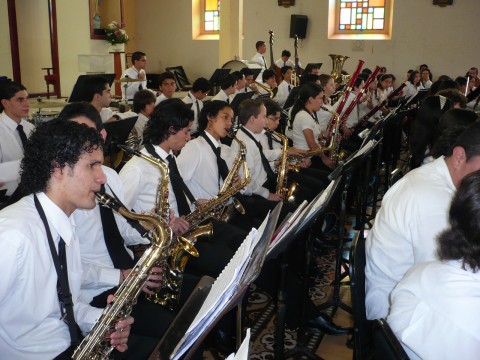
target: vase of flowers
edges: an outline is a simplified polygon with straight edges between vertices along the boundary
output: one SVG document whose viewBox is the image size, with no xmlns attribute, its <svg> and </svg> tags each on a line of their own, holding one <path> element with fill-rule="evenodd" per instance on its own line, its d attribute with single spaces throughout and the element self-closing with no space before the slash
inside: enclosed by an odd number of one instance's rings
<svg viewBox="0 0 480 360">
<path fill-rule="evenodd" d="M 116 21 L 112 21 L 105 29 L 106 41 L 111 44 L 111 51 L 116 52 L 120 52 L 124 51 L 124 45 L 128 42 L 129 38 L 125 30 L 125 24 L 121 23 L 117 23 Z"/>
</svg>

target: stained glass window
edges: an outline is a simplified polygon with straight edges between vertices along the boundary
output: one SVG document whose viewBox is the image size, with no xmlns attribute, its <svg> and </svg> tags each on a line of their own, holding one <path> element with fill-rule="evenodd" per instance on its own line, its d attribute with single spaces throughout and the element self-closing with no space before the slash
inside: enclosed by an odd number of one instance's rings
<svg viewBox="0 0 480 360">
<path fill-rule="evenodd" d="M 203 18 L 204 30 L 206 32 L 218 32 L 220 28 L 220 0 L 204 0 L 204 20 Z"/>
<path fill-rule="evenodd" d="M 329 38 L 348 39 L 390 39 L 392 27 L 391 20 L 393 17 L 393 4 L 394 0 L 330 0 L 329 15 Z"/>
</svg>

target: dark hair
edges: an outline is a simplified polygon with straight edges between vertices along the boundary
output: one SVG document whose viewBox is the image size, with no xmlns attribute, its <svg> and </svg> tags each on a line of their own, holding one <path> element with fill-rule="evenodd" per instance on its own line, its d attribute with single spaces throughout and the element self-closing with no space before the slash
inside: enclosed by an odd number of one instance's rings
<svg viewBox="0 0 480 360">
<path fill-rule="evenodd" d="M 462 108 L 466 108 L 467 100 L 467 98 L 456 89 L 448 88 L 450 89 L 447 89 L 441 90 L 437 92 L 437 95 L 446 97 L 447 98 L 451 101 L 453 105 L 458 104 Z"/>
<path fill-rule="evenodd" d="M 263 41 L 257 41 L 255 45 L 256 49 L 258 50 L 261 46 L 265 45 L 265 42 Z"/>
<path fill-rule="evenodd" d="M 372 74 L 372 70 L 368 68 L 364 68 L 361 72 L 362 74 L 366 74 L 368 75 Z"/>
<path fill-rule="evenodd" d="M 457 90 L 459 89 L 459 85 L 453 80 L 449 78 L 450 79 L 446 79 L 441 82 L 439 88 L 437 89 L 437 93 L 440 91 L 448 89 L 453 89 Z"/>
<path fill-rule="evenodd" d="M 64 107 L 57 118 L 65 121 L 69 121 L 75 118 L 81 117 L 85 117 L 89 119 L 94 123 L 97 130 L 99 132 L 104 128 L 102 120 L 100 114 L 96 108 L 88 102 L 77 102 L 68 104 Z"/>
<path fill-rule="evenodd" d="M 467 127 L 457 140 L 454 147 L 458 146 L 462 147 L 465 151 L 468 160 L 473 157 L 480 155 L 480 122 L 475 122 Z"/>
<path fill-rule="evenodd" d="M 146 56 L 146 53 L 138 51 L 137 51 L 133 53 L 132 54 L 131 58 L 132 64 L 134 64 L 136 60 L 137 61 L 141 59 L 141 57 Z"/>
<path fill-rule="evenodd" d="M 419 74 L 420 74 L 420 72 L 416 70 L 412 70 L 410 73 L 408 80 L 411 84 L 415 85 L 419 84 L 417 83 L 418 84 L 414 84 L 414 80 L 416 75 Z"/>
<path fill-rule="evenodd" d="M 220 88 L 223 90 L 225 90 L 232 86 L 236 86 L 235 85 L 238 79 L 236 75 L 232 74 L 229 74 L 222 79 L 220 83 Z"/>
<path fill-rule="evenodd" d="M 419 167 L 424 159 L 427 148 L 432 149 L 436 137 L 439 120 L 442 114 L 453 107 L 451 101 L 443 97 L 434 95 L 432 96 L 427 96 L 421 103 L 414 122 L 410 139 L 410 153 L 412 154 L 411 161 L 411 168 Z"/>
<path fill-rule="evenodd" d="M 205 130 L 208 124 L 209 117 L 216 117 L 220 111 L 226 108 L 232 108 L 229 104 L 224 101 L 215 100 L 213 101 L 206 102 L 200 113 L 198 120 L 198 127 L 199 131 Z"/>
<path fill-rule="evenodd" d="M 50 178 L 55 169 L 62 169 L 66 166 L 73 168 L 83 153 L 91 153 L 96 150 L 103 148 L 103 140 L 99 132 L 95 129 L 79 123 L 56 119 L 39 124 L 28 139 L 21 165 L 21 179 L 20 186 L 23 194 L 26 195 L 41 191 L 46 191 Z"/>
<path fill-rule="evenodd" d="M 160 86 L 162 85 L 165 80 L 169 79 L 176 80 L 174 74 L 170 72 L 166 71 L 166 72 L 161 73 L 158 78 L 158 79 Z"/>
<path fill-rule="evenodd" d="M 459 137 L 467 127 L 476 121 L 478 117 L 475 112 L 469 110 L 453 108 L 444 113 L 440 118 L 437 130 L 437 136 L 431 151 L 430 154 L 435 158 L 442 156 L 451 156 L 454 147 Z"/>
<path fill-rule="evenodd" d="M 468 80 L 467 79 L 467 78 L 462 76 L 458 76 L 455 80 L 455 82 L 460 86 L 458 87 L 467 85 Z"/>
<path fill-rule="evenodd" d="M 267 113 L 266 114 L 267 116 L 274 115 L 278 112 L 282 112 L 282 108 L 278 105 L 278 103 L 270 99 L 263 99 L 263 103 L 266 108 Z"/>
<path fill-rule="evenodd" d="M 450 76 L 446 75 L 440 75 L 437 80 L 445 81 L 446 80 L 452 80 Z"/>
<path fill-rule="evenodd" d="M 293 105 L 291 114 L 290 119 L 290 124 L 293 125 L 294 120 L 297 113 L 305 108 L 307 102 L 310 97 L 314 98 L 320 94 L 324 89 L 319 85 L 311 82 L 301 86 L 298 97 Z"/>
<path fill-rule="evenodd" d="M 281 69 L 281 73 L 283 77 L 288 70 L 292 70 L 292 67 L 290 66 L 283 66 Z"/>
<path fill-rule="evenodd" d="M 363 83 L 361 82 L 365 82 L 365 79 L 362 77 L 358 76 L 355 80 L 354 84 L 354 88 L 358 88 Z"/>
<path fill-rule="evenodd" d="M 388 79 L 392 79 L 393 81 L 393 76 L 390 74 L 382 74 L 380 78 L 379 79 L 379 83 L 378 88 L 379 86 L 382 90 L 384 88 L 381 86 L 381 82 L 386 80 Z"/>
<path fill-rule="evenodd" d="M 268 70 L 264 70 L 262 74 L 262 78 L 263 82 L 264 82 L 269 79 L 273 77 L 275 77 L 275 71 L 270 69 L 266 69 Z"/>
<path fill-rule="evenodd" d="M 84 85 L 82 100 L 84 101 L 91 102 L 96 94 L 98 94 L 101 96 L 107 85 L 109 85 L 109 81 L 104 77 L 100 76 L 89 77 L 85 82 L 85 87 Z"/>
<path fill-rule="evenodd" d="M 135 113 L 139 113 L 144 110 L 148 104 L 154 103 L 156 102 L 156 98 L 154 94 L 149 90 L 140 90 L 135 93 L 133 101 L 133 110 Z"/>
<path fill-rule="evenodd" d="M 287 50 L 283 50 L 281 54 L 282 58 L 284 56 L 290 57 L 291 56 L 291 52 Z"/>
<path fill-rule="evenodd" d="M 438 255 L 441 260 L 462 260 L 462 267 L 466 270 L 467 265 L 473 272 L 477 272 L 480 264 L 480 228 L 478 220 L 480 213 L 480 172 L 476 171 L 464 177 L 452 201 L 449 212 L 450 228 L 442 233 L 438 239 Z"/>
<path fill-rule="evenodd" d="M 172 130 L 175 133 L 184 128 L 189 126 L 189 123 L 193 121 L 194 117 L 193 111 L 181 99 L 175 98 L 170 99 L 166 99 L 156 106 L 144 129 L 143 138 L 145 143 L 150 143 L 153 145 L 158 145 L 167 139 L 172 134 Z"/>
<path fill-rule="evenodd" d="M 324 87 L 330 79 L 334 79 L 332 78 L 334 77 L 329 74 L 322 74 L 318 76 L 320 81 L 321 85 Z"/>
<path fill-rule="evenodd" d="M 20 91 L 26 91 L 26 90 L 25 86 L 20 83 L 12 81 L 2 81 L 0 84 L 1 84 L 0 89 L 0 101 L 2 100 L 4 99 L 8 100 L 15 96 L 15 94 L 19 92 Z M 3 106 L 0 102 L 0 111 L 4 110 Z"/>
<path fill-rule="evenodd" d="M 206 78 L 200 77 L 195 80 L 192 86 L 192 92 L 194 93 L 198 91 L 205 93 L 209 91 L 211 87 L 210 83 Z"/>
<path fill-rule="evenodd" d="M 308 74 L 313 70 L 315 70 L 320 69 L 320 65 L 315 63 L 308 63 L 304 70 L 304 74 Z"/>
<path fill-rule="evenodd" d="M 246 125 L 248 121 L 252 116 L 256 117 L 260 114 L 261 110 L 261 106 L 263 105 L 263 102 L 259 100 L 246 99 L 240 103 L 238 110 L 238 122 L 242 125 Z"/>
</svg>

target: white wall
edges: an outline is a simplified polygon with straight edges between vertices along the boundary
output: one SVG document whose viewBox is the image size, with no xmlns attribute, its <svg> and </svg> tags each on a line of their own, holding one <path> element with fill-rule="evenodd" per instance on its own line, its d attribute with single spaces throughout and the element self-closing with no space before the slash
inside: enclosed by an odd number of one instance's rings
<svg viewBox="0 0 480 360">
<path fill-rule="evenodd" d="M 7 0 L 1 0 L 0 3 L 0 76 L 6 76 L 13 79 L 13 72 L 11 60 L 11 54 L 8 17 Z"/>
<path fill-rule="evenodd" d="M 282 49 L 289 49 L 293 52 L 293 39 L 289 38 L 290 14 L 308 15 L 309 21 L 306 38 L 302 43 L 299 52 L 303 65 L 309 62 L 323 62 L 324 66 L 322 70 L 329 73 L 331 69 L 331 61 L 328 55 L 332 53 L 351 56 L 343 68 L 352 73 L 360 59 L 365 60 L 365 67 L 373 68 L 377 65 L 386 66 L 388 71 L 392 72 L 402 79 L 409 68 L 416 68 L 423 63 L 427 63 L 435 76 L 446 74 L 453 76 L 464 74 L 470 66 L 480 66 L 476 45 L 480 43 L 480 33 L 476 28 L 478 22 L 476 18 L 480 7 L 478 0 L 455 0 L 454 5 L 443 8 L 432 5 L 432 0 L 395 0 L 394 15 L 393 38 L 389 40 L 367 40 L 363 42 L 364 51 L 353 51 L 353 40 L 327 40 L 328 0 L 297 0 L 294 7 L 287 8 L 279 7 L 274 0 L 244 0 L 244 37 L 243 50 L 244 58 L 250 58 L 255 51 L 254 45 L 257 40 L 268 40 L 268 30 L 272 28 L 275 32 L 274 57 L 278 58 Z M 206 41 L 192 40 L 191 32 L 191 0 L 144 0 L 137 2 L 137 17 L 138 47 L 149 54 L 148 70 L 153 73 L 170 65 L 183 65 L 189 77 L 209 76 L 218 63 L 218 43 L 213 40 Z"/>
</svg>

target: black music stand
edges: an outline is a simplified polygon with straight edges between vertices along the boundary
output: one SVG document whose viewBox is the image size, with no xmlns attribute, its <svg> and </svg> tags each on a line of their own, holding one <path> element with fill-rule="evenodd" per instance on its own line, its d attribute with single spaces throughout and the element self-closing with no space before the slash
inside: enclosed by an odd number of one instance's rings
<svg viewBox="0 0 480 360">
<path fill-rule="evenodd" d="M 262 71 L 264 69 L 260 68 L 249 68 L 253 74 L 253 79 L 257 79 L 257 78 Z"/>
<path fill-rule="evenodd" d="M 289 94 L 285 103 L 283 107 L 284 110 L 286 110 L 292 107 L 297 97 L 299 90 L 300 87 L 296 86 L 298 87 L 293 87 Z"/>
<path fill-rule="evenodd" d="M 241 92 L 237 93 L 231 102 L 230 105 L 232 108 L 234 112 L 234 114 L 237 114 L 238 108 L 241 102 L 242 102 L 247 99 L 251 99 L 255 93 L 254 91 L 251 91 L 247 92 Z"/>
<path fill-rule="evenodd" d="M 182 357 L 189 359 L 195 352 L 200 344 L 203 340 L 222 317 L 240 303 L 250 284 L 258 277 L 265 258 L 269 242 L 271 238 L 281 210 L 282 205 L 280 202 L 269 215 L 262 225 L 264 229 L 256 245 L 252 250 L 249 258 L 246 264 L 242 275 L 234 285 L 235 291 L 233 295 L 224 306 L 222 311 L 208 323 L 204 323 L 204 327 L 201 332 L 193 335 L 193 341 Z M 202 288 L 194 291 L 174 320 L 150 358 L 150 360 L 157 359 L 165 359 L 172 358 L 179 349 L 177 348 L 203 304 L 212 288 L 213 283 L 207 283 Z"/>
<path fill-rule="evenodd" d="M 105 157 L 109 156 L 109 166 L 115 170 L 115 157 L 118 152 L 123 151 L 116 145 L 124 145 L 128 139 L 129 135 L 137 120 L 138 116 L 134 116 L 121 120 L 109 122 L 104 124 L 104 127 L 107 133 L 104 150 Z"/>
<path fill-rule="evenodd" d="M 108 72 L 107 74 L 92 74 L 80 75 L 77 79 L 70 96 L 68 100 L 69 103 L 83 101 L 89 101 L 89 99 L 86 99 L 84 93 L 85 85 L 88 79 L 100 77 L 105 78 L 106 82 L 108 82 L 111 87 L 116 75 Z"/>
<path fill-rule="evenodd" d="M 222 68 L 217 68 L 213 73 L 210 78 L 209 81 L 212 87 L 215 94 L 218 92 L 217 90 L 220 85 L 221 81 L 229 74 L 231 70 Z"/>
<path fill-rule="evenodd" d="M 317 66 L 320 69 L 322 67 L 323 63 L 308 63 L 306 67 L 305 68 L 305 69 L 309 69 L 313 67 L 313 66 Z"/>
</svg>

